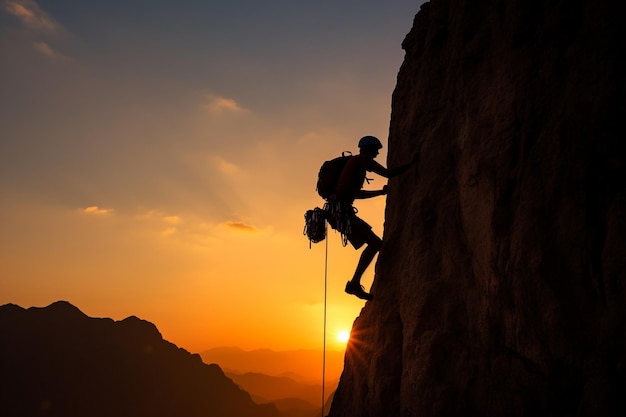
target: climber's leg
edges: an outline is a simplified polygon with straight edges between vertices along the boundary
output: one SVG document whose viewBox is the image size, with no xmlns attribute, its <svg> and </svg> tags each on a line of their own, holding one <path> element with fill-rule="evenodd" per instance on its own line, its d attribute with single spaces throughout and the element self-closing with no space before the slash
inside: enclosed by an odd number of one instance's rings
<svg viewBox="0 0 626 417">
<path fill-rule="evenodd" d="M 363 274 L 374 258 L 382 246 L 382 241 L 372 230 L 371 226 L 361 219 L 355 216 L 350 220 L 351 232 L 348 236 L 348 239 L 353 246 L 358 249 L 365 244 L 367 245 L 361 255 L 352 279 L 346 283 L 346 293 L 355 295 L 360 298 L 368 300 L 372 299 L 371 295 L 364 290 L 360 282 Z"/>
</svg>

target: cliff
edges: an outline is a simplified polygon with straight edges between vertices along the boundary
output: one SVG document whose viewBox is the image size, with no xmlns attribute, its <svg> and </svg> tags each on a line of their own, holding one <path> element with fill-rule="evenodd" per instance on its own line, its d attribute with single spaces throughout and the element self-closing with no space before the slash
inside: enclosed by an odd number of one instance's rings
<svg viewBox="0 0 626 417">
<path fill-rule="evenodd" d="M 548 1 L 508 0 L 434 0 L 423 5 L 403 43 L 405 55 L 393 96 L 389 141 L 388 166 L 398 165 L 414 152 L 420 150 L 420 166 L 389 182 L 383 247 L 377 262 L 372 301 L 367 303 L 354 324 L 343 373 L 329 417 L 532 416 L 626 416 L 626 159 L 623 146 L 625 111 L 625 27 L 617 2 L 602 0 Z"/>
<path fill-rule="evenodd" d="M 278 417 L 279 413 L 273 405 L 256 405 L 250 395 L 236 386 L 217 365 L 205 365 L 200 358 L 164 340 L 154 325 L 134 317 L 119 321 L 89 317 L 67 302 L 57 302 L 47 307 L 25 309 L 11 304 L 0 306 L 0 414 L 4 417 L 22 416 L 97 417 L 197 417 L 213 416 L 220 417 Z"/>
</svg>

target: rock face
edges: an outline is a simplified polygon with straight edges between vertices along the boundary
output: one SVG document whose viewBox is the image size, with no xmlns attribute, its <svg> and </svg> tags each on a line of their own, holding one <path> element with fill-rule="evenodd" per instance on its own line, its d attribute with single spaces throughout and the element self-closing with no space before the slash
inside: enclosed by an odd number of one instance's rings
<svg viewBox="0 0 626 417">
<path fill-rule="evenodd" d="M 4 417 L 30 416 L 89 417 L 204 417 L 208 416 L 225 417 L 278 417 L 279 413 L 273 405 L 259 406 L 252 401 L 249 394 L 238 388 L 217 365 L 205 365 L 198 355 L 193 355 L 164 340 L 154 325 L 133 316 L 118 322 L 108 319 L 90 318 L 68 302 L 57 302 L 45 308 L 24 308 L 9 304 L 0 307 L 0 415 Z"/>
<path fill-rule="evenodd" d="M 419 149 L 420 166 L 390 181 L 383 246 L 378 260 L 372 292 L 374 300 L 367 303 L 354 324 L 343 373 L 329 417 L 532 416 L 626 416 L 626 158 L 624 150 L 626 26 L 615 2 L 604 0 L 547 1 L 509 0 L 434 0 L 422 6 L 403 44 L 406 54 L 393 96 L 388 166 L 398 165 Z"/>
</svg>

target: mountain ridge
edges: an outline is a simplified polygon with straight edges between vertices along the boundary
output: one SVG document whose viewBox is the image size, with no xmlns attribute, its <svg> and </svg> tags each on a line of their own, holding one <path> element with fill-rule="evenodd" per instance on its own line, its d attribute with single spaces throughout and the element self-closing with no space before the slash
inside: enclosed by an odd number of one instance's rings
<svg viewBox="0 0 626 417">
<path fill-rule="evenodd" d="M 204 364 L 199 355 L 190 353 L 163 339 L 155 325 L 133 315 L 119 322 L 108 318 L 91 318 L 67 301 L 58 301 L 46 307 L 31 307 L 27 309 L 11 304 L 0 306 L 0 391 L 0 414 L 7 417 L 39 414 L 45 410 L 46 415 L 67 417 L 131 415 L 135 417 L 197 417 L 209 415 L 236 417 L 244 415 L 258 417 L 281 417 L 273 404 L 259 405 L 253 402 L 250 396 L 227 377 L 218 365 Z"/>
</svg>

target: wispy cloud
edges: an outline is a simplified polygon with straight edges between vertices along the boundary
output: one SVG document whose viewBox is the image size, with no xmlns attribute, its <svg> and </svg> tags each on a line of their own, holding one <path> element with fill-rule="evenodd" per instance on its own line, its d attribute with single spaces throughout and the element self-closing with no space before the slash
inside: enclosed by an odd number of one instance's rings
<svg viewBox="0 0 626 417">
<path fill-rule="evenodd" d="M 163 237 L 168 237 L 176 233 L 177 232 L 177 228 L 175 227 L 170 227 L 165 229 L 159 234 Z"/>
<path fill-rule="evenodd" d="M 48 33 L 49 34 L 57 34 L 63 31 L 63 27 L 44 11 L 43 11 L 35 0 L 2 0 L 2 8 L 8 13 L 16 17 L 22 22 L 24 26 L 31 30 Z"/>
<path fill-rule="evenodd" d="M 20 21 L 24 29 L 22 34 L 32 42 L 33 49 L 42 55 L 56 61 L 72 61 L 69 57 L 52 47 L 49 41 L 49 37 L 57 37 L 66 33 L 65 28 L 41 8 L 35 0 L 0 0 L 0 10 L 8 14 L 13 16 Z"/>
<path fill-rule="evenodd" d="M 210 113 L 214 114 L 237 113 L 243 113 L 248 111 L 239 105 L 234 99 L 227 98 L 211 94 L 206 97 L 206 102 L 204 106 Z"/>
<path fill-rule="evenodd" d="M 35 50 L 44 55 L 57 60 L 66 61 L 70 60 L 70 58 L 54 50 L 45 42 L 41 41 L 37 42 L 34 42 L 33 47 L 34 45 Z"/>
<path fill-rule="evenodd" d="M 86 214 L 93 215 L 110 215 L 113 213 L 113 209 L 99 208 L 101 207 L 95 206 L 88 206 L 90 207 L 82 208 L 80 210 L 81 212 Z"/>
<path fill-rule="evenodd" d="M 222 174 L 229 175 L 234 174 L 240 171 L 239 167 L 235 164 L 226 160 L 222 156 L 214 155 L 210 157 L 213 166 Z"/>
<path fill-rule="evenodd" d="M 160 234 L 163 237 L 168 237 L 173 235 L 179 231 L 177 227 L 181 222 L 181 218 L 176 215 L 170 215 L 166 216 L 162 216 L 161 221 L 169 226 L 162 230 Z"/>
<path fill-rule="evenodd" d="M 232 229 L 238 231 L 249 233 L 257 233 L 258 229 L 255 227 L 246 223 L 238 221 L 229 221 L 225 223 L 224 223 L 227 228 Z"/>
<path fill-rule="evenodd" d="M 166 223 L 171 224 L 176 224 L 180 223 L 181 220 L 179 216 L 172 215 L 174 216 L 166 216 L 161 219 Z"/>
<path fill-rule="evenodd" d="M 159 210 L 149 210 L 133 217 L 145 224 L 149 224 L 153 227 L 160 231 L 158 232 L 161 237 L 169 237 L 179 232 L 178 227 L 177 227 L 182 221 L 181 217 L 177 215 L 167 215 Z"/>
</svg>

